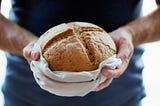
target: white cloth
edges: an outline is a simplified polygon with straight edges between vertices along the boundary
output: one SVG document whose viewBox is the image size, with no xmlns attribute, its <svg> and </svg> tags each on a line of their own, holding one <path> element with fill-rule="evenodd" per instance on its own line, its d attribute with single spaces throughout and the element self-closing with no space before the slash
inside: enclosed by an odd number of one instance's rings
<svg viewBox="0 0 160 106">
<path fill-rule="evenodd" d="M 67 97 L 76 96 L 83 96 L 94 90 L 96 87 L 106 79 L 106 78 L 107 77 L 100 73 L 102 67 L 107 67 L 113 69 L 114 69 L 122 63 L 121 60 L 122 59 L 116 58 L 116 55 L 115 55 L 104 61 L 100 63 L 99 68 L 95 70 L 86 72 L 87 71 L 77 72 L 58 71 L 52 71 L 48 68 L 48 64 L 42 55 L 40 46 L 38 44 L 34 44 L 34 49 L 40 51 L 40 60 L 38 61 L 32 61 L 30 64 L 31 69 L 33 72 L 34 78 L 41 88 L 47 91 L 56 95 L 63 96 L 69 96 Z"/>
</svg>

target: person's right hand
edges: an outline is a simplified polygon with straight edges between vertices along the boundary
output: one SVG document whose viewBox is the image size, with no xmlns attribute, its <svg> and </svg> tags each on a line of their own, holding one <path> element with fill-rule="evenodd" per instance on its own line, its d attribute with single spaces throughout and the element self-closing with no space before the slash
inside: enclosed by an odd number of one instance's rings
<svg viewBox="0 0 160 106">
<path fill-rule="evenodd" d="M 117 58 L 120 58 L 122 60 L 122 64 L 115 69 L 114 70 L 110 69 L 108 69 L 105 67 L 101 70 L 102 74 L 106 76 L 108 78 L 98 86 L 94 91 L 99 91 L 109 86 L 114 78 L 117 78 L 121 76 L 125 71 L 128 66 L 129 63 L 131 58 L 134 51 L 134 47 L 132 39 L 132 34 L 126 29 L 118 28 L 120 29 L 114 30 L 115 31 L 109 33 L 116 45 L 117 49 Z"/>
<path fill-rule="evenodd" d="M 33 50 L 33 47 L 36 41 L 33 41 L 31 42 L 26 46 L 23 48 L 23 55 L 25 58 L 29 63 L 33 60 L 39 60 L 40 58 L 40 53 L 37 51 Z"/>
</svg>

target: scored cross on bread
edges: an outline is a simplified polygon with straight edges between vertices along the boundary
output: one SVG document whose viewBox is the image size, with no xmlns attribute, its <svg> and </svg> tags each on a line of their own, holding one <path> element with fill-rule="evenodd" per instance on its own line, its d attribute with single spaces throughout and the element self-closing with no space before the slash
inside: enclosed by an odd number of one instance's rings
<svg viewBox="0 0 160 106">
<path fill-rule="evenodd" d="M 100 63 L 101 62 L 106 59 L 112 56 L 116 53 L 116 47 L 112 39 L 108 33 L 104 30 L 98 26 L 90 23 L 82 22 L 71 22 L 69 23 L 64 23 L 56 26 L 50 29 L 42 35 L 39 39 L 37 43 L 41 46 L 43 56 L 48 63 L 49 67 L 52 71 L 56 70 L 57 71 L 70 71 L 74 72 L 87 71 L 91 71 L 97 69 Z"/>
</svg>

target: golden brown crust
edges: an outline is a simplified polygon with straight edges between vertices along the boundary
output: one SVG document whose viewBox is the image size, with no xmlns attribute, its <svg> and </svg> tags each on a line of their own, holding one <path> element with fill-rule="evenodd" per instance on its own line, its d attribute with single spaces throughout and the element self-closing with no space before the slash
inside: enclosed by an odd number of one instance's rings
<svg viewBox="0 0 160 106">
<path fill-rule="evenodd" d="M 70 22 L 72 23 L 62 24 L 52 28 L 42 35 L 38 41 L 42 49 L 42 52 L 44 57 L 48 63 L 51 70 L 75 71 L 77 72 L 82 71 L 90 71 L 98 68 L 99 63 L 104 60 L 110 57 L 116 53 L 116 47 L 113 41 L 109 35 L 101 28 L 95 25 L 90 23 L 78 22 Z"/>
</svg>

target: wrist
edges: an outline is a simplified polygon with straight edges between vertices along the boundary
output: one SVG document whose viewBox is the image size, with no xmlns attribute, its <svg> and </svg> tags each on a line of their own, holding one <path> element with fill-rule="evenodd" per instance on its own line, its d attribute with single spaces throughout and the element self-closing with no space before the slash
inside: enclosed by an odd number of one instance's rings
<svg viewBox="0 0 160 106">
<path fill-rule="evenodd" d="M 0 42 L 1 40 L 0 45 L 0 47 L 2 50 L 10 52 L 18 55 L 22 55 L 23 53 L 22 51 L 25 46 L 32 41 L 33 41 L 38 39 L 35 35 L 21 27 L 14 23 L 7 20 L 5 21 L 7 22 L 3 24 L 5 25 L 1 28 L 4 29 L 0 31 L 0 37 L 3 37 L 3 41 L 1 38 Z M 3 36 L 4 35 L 6 36 Z"/>
<path fill-rule="evenodd" d="M 129 37 L 134 46 L 137 46 L 138 44 L 135 40 L 136 33 L 135 32 L 133 29 L 134 28 L 130 28 L 132 27 L 125 25 L 127 26 L 124 26 L 120 28 L 119 28 L 122 32 L 123 33 Z"/>
<path fill-rule="evenodd" d="M 122 33 L 120 34 L 126 36 L 125 39 L 127 36 L 127 40 L 133 43 L 133 39 L 135 34 L 130 27 L 126 26 L 123 27 L 121 27 L 117 29 L 121 31 L 118 32 Z"/>
</svg>

